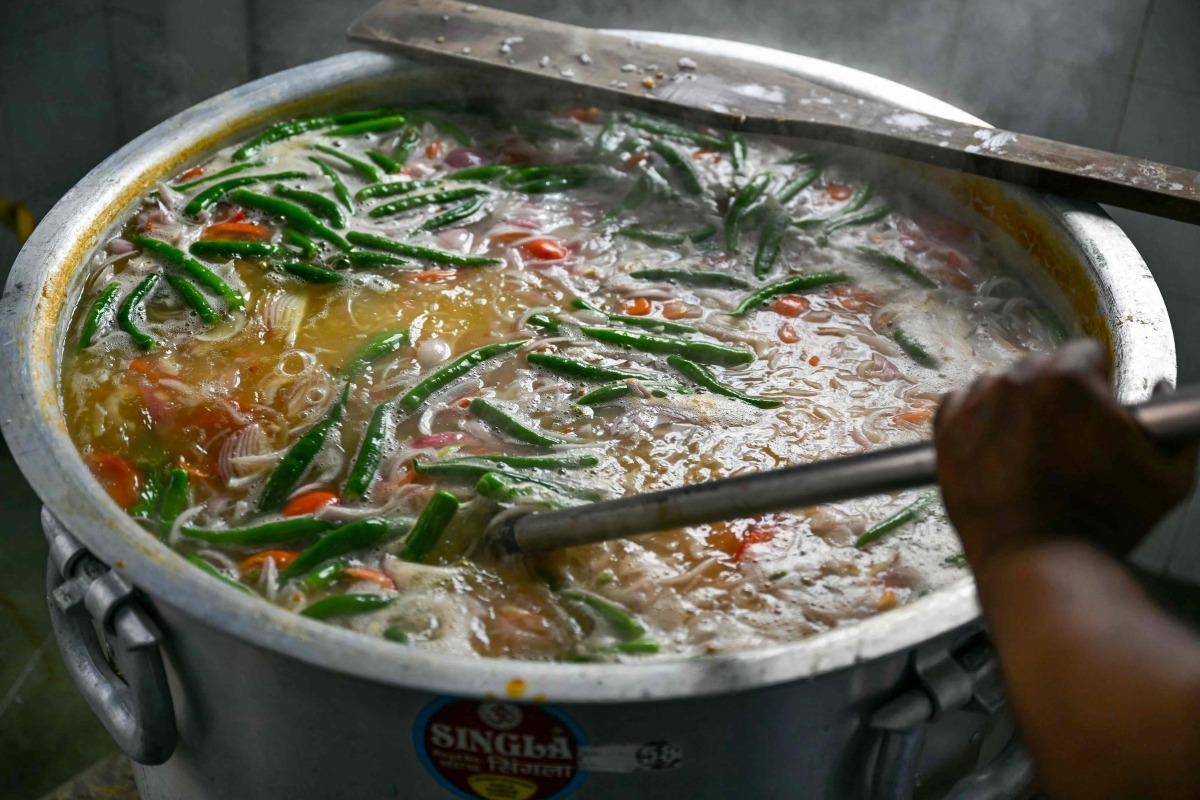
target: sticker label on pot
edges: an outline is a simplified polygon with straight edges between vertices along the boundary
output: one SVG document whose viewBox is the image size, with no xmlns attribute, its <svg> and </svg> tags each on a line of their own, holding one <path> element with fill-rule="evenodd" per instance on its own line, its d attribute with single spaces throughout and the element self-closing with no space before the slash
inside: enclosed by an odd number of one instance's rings
<svg viewBox="0 0 1200 800">
<path fill-rule="evenodd" d="M 585 776 L 579 765 L 580 752 L 587 739 L 576 723 L 563 712 L 548 706 L 520 704 L 500 701 L 441 698 L 428 705 L 418 717 L 414 729 L 416 752 L 422 763 L 441 785 L 458 797 L 468 800 L 559 800 L 574 792 Z"/>
</svg>

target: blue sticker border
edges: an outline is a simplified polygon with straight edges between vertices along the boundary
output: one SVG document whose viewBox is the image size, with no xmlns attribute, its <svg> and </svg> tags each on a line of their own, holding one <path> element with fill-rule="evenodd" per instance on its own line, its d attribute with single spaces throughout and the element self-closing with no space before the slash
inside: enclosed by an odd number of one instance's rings
<svg viewBox="0 0 1200 800">
<path fill-rule="evenodd" d="M 478 703 L 489 702 L 508 702 L 515 705 L 536 708 L 546 711 L 561 722 L 574 736 L 576 740 L 577 750 L 588 744 L 588 738 L 576 721 L 565 712 L 552 706 L 535 703 L 516 703 L 510 700 L 498 698 L 483 698 L 443 696 L 436 698 L 425 706 L 416 717 L 413 728 L 413 736 L 414 748 L 419 761 L 426 770 L 443 788 L 462 800 L 480 800 L 477 794 L 468 794 L 448 781 L 432 763 L 425 748 L 424 741 L 424 731 L 434 714 L 451 703 L 466 700 Z M 579 768 L 576 762 L 577 771 L 571 781 L 557 793 L 545 800 L 562 800 L 577 791 L 588 773 Z"/>
</svg>

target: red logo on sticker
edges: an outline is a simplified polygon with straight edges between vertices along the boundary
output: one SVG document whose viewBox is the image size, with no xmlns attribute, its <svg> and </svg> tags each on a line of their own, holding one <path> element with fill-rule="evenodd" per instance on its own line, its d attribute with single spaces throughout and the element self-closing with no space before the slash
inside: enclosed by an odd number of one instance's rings
<svg viewBox="0 0 1200 800">
<path fill-rule="evenodd" d="M 418 754 L 426 767 L 446 788 L 463 798 L 489 800 L 554 800 L 572 793 L 584 776 L 578 766 L 579 748 L 585 741 L 577 726 L 565 714 L 546 707 L 490 701 L 444 699 L 434 703 L 422 713 L 415 732 Z"/>
</svg>

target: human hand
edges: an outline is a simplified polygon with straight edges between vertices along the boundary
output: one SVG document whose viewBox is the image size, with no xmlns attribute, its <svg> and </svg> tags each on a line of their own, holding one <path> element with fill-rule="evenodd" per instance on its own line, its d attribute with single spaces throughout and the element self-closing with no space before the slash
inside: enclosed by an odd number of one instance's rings
<svg viewBox="0 0 1200 800">
<path fill-rule="evenodd" d="M 1169 510 L 1191 492 L 1196 460 L 1196 449 L 1172 450 L 1155 444 L 1111 395 L 1107 352 L 1093 341 L 1076 341 L 1053 354 L 1028 358 L 1006 374 L 983 376 L 967 389 L 947 395 L 934 421 L 939 476 L 948 513 L 963 540 L 966 556 L 978 574 L 998 553 L 1053 538 L 1070 537 L 1086 539 L 1117 555 L 1125 555 Z"/>
</svg>

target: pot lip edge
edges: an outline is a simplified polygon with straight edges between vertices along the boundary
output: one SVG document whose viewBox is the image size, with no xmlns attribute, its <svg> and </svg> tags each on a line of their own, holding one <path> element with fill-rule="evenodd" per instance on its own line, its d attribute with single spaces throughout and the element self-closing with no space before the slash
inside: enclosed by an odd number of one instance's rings
<svg viewBox="0 0 1200 800">
<path fill-rule="evenodd" d="M 107 498 L 94 498 L 95 489 L 77 478 L 50 488 L 51 478 L 38 475 L 31 480 L 46 505 L 73 531 L 107 527 L 121 530 L 121 535 L 96 537 L 101 546 L 88 545 L 109 563 L 124 561 L 133 571 L 148 570 L 155 580 L 144 582 L 165 589 L 163 603 L 183 606 L 178 600 L 225 608 L 232 613 L 214 621 L 211 613 L 200 620 L 242 640 L 314 665 L 350 673 L 358 677 L 420 689 L 482 695 L 502 689 L 498 682 L 513 674 L 528 676 L 532 692 L 544 686 L 553 701 L 598 702 L 612 699 L 666 699 L 760 688 L 788 681 L 808 679 L 901 651 L 978 619 L 971 578 L 965 578 L 907 606 L 800 641 L 695 661 L 669 660 L 639 664 L 568 665 L 469 658 L 408 650 L 407 658 L 395 658 L 394 645 L 303 618 L 228 589 L 226 602 L 216 602 L 212 584 L 193 570 L 181 571 L 182 559 L 160 542 L 151 540 Z M 25 416 L 0 419 L 17 459 L 29 458 L 31 468 L 56 466 L 46 453 L 62 456 L 60 430 L 46 418 L 47 409 L 38 403 L 36 380 L 21 367 L 26 348 L 16 332 L 18 299 L 0 300 L 0 331 L 9 335 L 0 351 L 0 365 L 20 379 L 0 386 L 0 408 L 20 408 Z M 391 74 L 400 60 L 382 54 L 358 51 L 303 65 L 253 81 L 181 112 L 121 148 L 68 192 L 47 218 L 59 212 L 113 161 L 139 151 L 153 134 L 160 133 L 196 110 L 262 91 L 282 76 L 324 75 L 325 82 L 310 86 L 304 94 L 312 96 L 348 80 L 343 73 L 355 73 L 357 82 Z M 54 238 L 48 231 L 41 244 L 22 251 L 14 266 L 10 289 L 27 273 L 36 278 L 37 256 L 53 257 Z M 1103 217 L 1140 263 L 1130 241 L 1097 207 L 1038 197 L 1056 219 L 1072 204 L 1093 223 Z M 799 60 L 810 66 L 835 66 L 828 62 L 750 45 L 771 54 L 776 63 L 791 70 Z M 933 98 L 885 79 L 840 66 L 836 71 L 868 77 L 876 86 L 894 86 L 937 103 Z M 701 37 L 686 37 L 721 52 L 730 43 Z M 909 616 L 920 634 L 895 635 Z M 1095 231 L 1071 237 L 1082 246 Z M 40 464 L 33 465 L 30 453 L 43 448 Z M 342 664 L 352 652 L 364 659 Z M 631 682 L 643 693 L 629 698 Z M 266 640 L 254 634 L 269 631 Z M 644 32 L 622 31 L 634 37 Z"/>
</svg>

